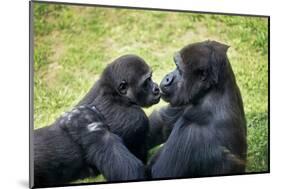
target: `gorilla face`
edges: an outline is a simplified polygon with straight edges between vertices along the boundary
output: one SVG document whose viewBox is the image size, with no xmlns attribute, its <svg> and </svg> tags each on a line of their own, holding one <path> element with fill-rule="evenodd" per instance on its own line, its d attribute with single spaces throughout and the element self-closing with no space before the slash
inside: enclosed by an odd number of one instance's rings
<svg viewBox="0 0 281 189">
<path fill-rule="evenodd" d="M 149 67 L 144 60 L 139 57 L 135 55 L 124 55 L 115 60 L 115 61 L 106 68 L 102 76 L 103 82 L 107 83 L 102 85 L 109 86 L 109 88 L 118 93 L 113 95 L 122 99 L 120 100 L 143 107 L 148 107 L 159 102 L 160 98 L 160 90 L 157 84 L 153 82 L 152 77 L 152 73 Z"/>
<path fill-rule="evenodd" d="M 186 105 L 190 103 L 196 103 L 202 96 L 206 94 L 209 89 L 217 84 L 219 80 L 218 78 L 221 70 L 223 66 L 221 62 L 226 59 L 226 51 L 228 46 L 219 43 L 214 41 L 203 41 L 205 42 L 195 43 L 187 46 L 182 49 L 174 54 L 174 60 L 176 67 L 174 71 L 166 75 L 162 81 L 160 85 L 162 98 L 173 106 L 179 106 Z"/>
<path fill-rule="evenodd" d="M 139 105 L 143 107 L 148 107 L 159 102 L 160 100 L 160 90 L 157 84 L 153 82 L 152 77 L 152 73 L 150 72 L 146 73 L 148 74 L 143 75 L 143 76 L 138 83 L 138 87 L 135 87 L 136 90 L 134 92 L 136 97 L 136 101 L 138 104 Z"/>
</svg>

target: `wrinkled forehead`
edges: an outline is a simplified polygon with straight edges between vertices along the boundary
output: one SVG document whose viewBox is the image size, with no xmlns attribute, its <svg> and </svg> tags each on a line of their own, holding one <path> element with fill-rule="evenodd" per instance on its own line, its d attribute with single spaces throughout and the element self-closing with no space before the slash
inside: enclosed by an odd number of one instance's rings
<svg viewBox="0 0 281 189">
<path fill-rule="evenodd" d="M 152 72 L 150 68 L 148 67 L 145 69 L 143 69 L 135 70 L 135 74 L 132 74 L 130 80 L 135 84 L 139 85 L 143 83 L 144 81 L 152 76 Z"/>
</svg>

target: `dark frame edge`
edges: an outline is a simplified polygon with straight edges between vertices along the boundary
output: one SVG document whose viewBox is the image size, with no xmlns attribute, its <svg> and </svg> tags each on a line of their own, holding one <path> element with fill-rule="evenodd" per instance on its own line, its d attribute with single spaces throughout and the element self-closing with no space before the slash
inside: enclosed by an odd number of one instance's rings
<svg viewBox="0 0 281 189">
<path fill-rule="evenodd" d="M 270 174 L 270 166 L 271 168 L 270 159 L 270 16 L 268 16 L 268 155 L 267 153 L 268 157 L 268 171 Z"/>
<path fill-rule="evenodd" d="M 33 13 L 34 13 L 33 9 L 33 5 L 34 1 L 30 0 L 32 1 L 29 1 L 29 188 L 34 188 L 34 170 L 33 143 L 33 114 L 34 116 L 33 107 L 33 89 L 34 85 L 33 72 L 33 66 L 34 58 L 33 54 L 34 54 L 33 31 Z"/>
<path fill-rule="evenodd" d="M 176 178 L 170 177 L 157 179 L 145 180 L 139 180 L 121 181 L 113 181 L 109 182 L 105 181 L 99 182 L 78 183 L 65 184 L 61 185 L 45 186 L 41 186 L 38 188 L 49 188 L 60 187 L 64 187 L 83 186 L 95 185 L 110 184 L 124 184 L 129 183 L 146 182 L 161 181 L 176 180 L 191 179 L 210 178 L 217 177 L 242 176 L 248 176 L 260 174 L 267 174 L 271 173 L 267 170 L 268 171 L 254 172 L 248 172 L 241 174 L 242 173 L 237 174 L 233 174 L 215 175 L 208 176 L 190 177 L 180 177 Z M 35 188 L 37 188 L 36 185 Z"/>
</svg>

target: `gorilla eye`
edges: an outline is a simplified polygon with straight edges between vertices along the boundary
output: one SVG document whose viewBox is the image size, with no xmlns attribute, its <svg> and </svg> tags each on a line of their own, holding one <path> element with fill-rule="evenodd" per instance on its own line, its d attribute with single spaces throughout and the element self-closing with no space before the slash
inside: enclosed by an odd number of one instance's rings
<svg viewBox="0 0 281 189">
<path fill-rule="evenodd" d="M 118 89 L 120 93 L 125 94 L 128 86 L 127 82 L 123 80 L 120 84 L 118 88 Z"/>
<path fill-rule="evenodd" d="M 203 69 L 200 69 L 196 71 L 196 74 L 199 76 L 200 80 L 205 81 L 207 77 L 207 71 Z"/>
<path fill-rule="evenodd" d="M 144 83 L 144 86 L 147 86 L 151 81 L 152 80 L 150 76 L 149 78 L 146 79 Z"/>
</svg>

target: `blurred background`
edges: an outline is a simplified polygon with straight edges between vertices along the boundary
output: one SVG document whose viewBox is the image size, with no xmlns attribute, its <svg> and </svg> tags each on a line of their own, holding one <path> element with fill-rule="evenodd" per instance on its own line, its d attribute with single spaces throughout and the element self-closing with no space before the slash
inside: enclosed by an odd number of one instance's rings
<svg viewBox="0 0 281 189">
<path fill-rule="evenodd" d="M 259 172 L 268 171 L 268 19 L 259 17 L 249 17 L 181 12 L 163 12 L 158 11 L 78 6 L 41 3 L 34 2 L 34 25 L 34 129 L 52 124 L 62 113 L 69 110 L 80 101 L 92 86 L 108 63 L 120 56 L 126 54 L 135 54 L 140 56 L 153 68 L 153 78 L 158 84 L 166 73 L 174 69 L 173 54 L 187 44 L 207 40 L 216 40 L 231 46 L 228 51 L 228 56 L 242 94 L 247 121 L 248 137 L 248 153 L 247 172 Z M 153 110 L 164 106 L 165 102 L 161 101 L 160 103 L 144 110 L 149 115 Z M 103 181 L 103 176 L 77 181 L 78 183 Z"/>
</svg>

